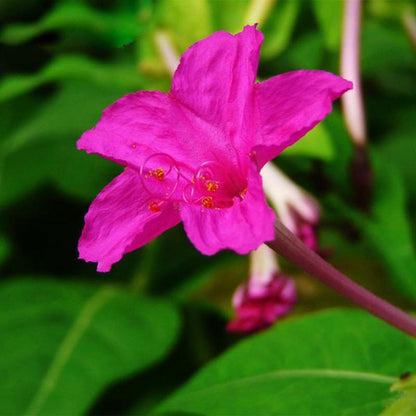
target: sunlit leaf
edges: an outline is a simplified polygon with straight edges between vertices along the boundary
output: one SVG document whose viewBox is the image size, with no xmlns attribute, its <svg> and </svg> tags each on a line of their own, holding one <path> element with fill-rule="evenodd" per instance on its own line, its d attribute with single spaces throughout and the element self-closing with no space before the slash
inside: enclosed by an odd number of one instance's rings
<svg viewBox="0 0 416 416">
<path fill-rule="evenodd" d="M 174 41 L 179 53 L 183 52 L 192 44 L 212 33 L 211 18 L 208 0 L 187 0 L 186 2 L 181 0 L 163 0 L 160 4 L 159 14 L 160 18 L 160 28 L 168 30 Z"/>
<path fill-rule="evenodd" d="M 244 23 L 247 11 L 251 0 L 223 0 L 221 1 L 211 1 L 210 5 L 211 5 L 213 17 L 213 21 L 216 30 L 225 30 L 234 33 L 240 32 Z"/>
<path fill-rule="evenodd" d="M 292 35 L 299 12 L 301 4 L 299 1 L 286 0 L 282 0 L 277 2 L 275 7 L 267 18 L 265 25 L 261 28 L 265 35 L 265 38 L 261 54 L 262 58 L 269 59 L 283 51 L 288 45 Z"/>
<path fill-rule="evenodd" d="M 0 286 L 0 325 L 2 336 L 1 372 L 3 376 L 0 382 L 0 414 L 84 414 L 97 396 L 111 383 L 123 377 L 144 369 L 162 358 L 169 350 L 178 332 L 178 316 L 172 305 L 164 301 L 135 296 L 108 285 L 91 285 L 61 282 L 39 278 L 13 280 Z"/>
<path fill-rule="evenodd" d="M 335 415 L 376 415 L 396 396 L 389 391 L 390 386 L 402 372 L 416 370 L 416 341 L 366 313 L 350 310 L 332 310 L 278 324 L 274 329 L 240 343 L 203 369 L 187 384 L 162 404 L 158 409 L 158 414 L 182 414 L 215 415 L 235 414 L 242 415 L 281 415 L 304 414 Z"/>
<path fill-rule="evenodd" d="M 414 416 L 416 413 L 416 377 L 411 375 L 410 373 L 404 373 L 399 381 L 392 385 L 392 391 L 398 391 L 403 393 L 397 400 L 384 410 L 381 416 Z"/>
<path fill-rule="evenodd" d="M 290 155 L 311 157 L 323 160 L 330 160 L 334 155 L 334 148 L 331 139 L 327 130 L 323 124 L 318 124 L 300 140 L 293 145 L 287 148 L 282 155 L 290 156 Z"/>
</svg>

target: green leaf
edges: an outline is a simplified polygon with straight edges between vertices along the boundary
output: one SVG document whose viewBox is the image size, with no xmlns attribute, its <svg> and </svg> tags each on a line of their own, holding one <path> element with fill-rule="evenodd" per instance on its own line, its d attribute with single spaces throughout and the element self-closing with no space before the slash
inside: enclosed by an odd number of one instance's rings
<svg viewBox="0 0 416 416">
<path fill-rule="evenodd" d="M 414 13 L 416 10 L 416 6 L 413 0 L 397 0 L 393 1 L 389 0 L 370 0 L 368 3 L 368 10 L 376 16 L 386 19 L 396 19 L 398 20 L 403 18 L 403 13 L 409 11 Z"/>
<path fill-rule="evenodd" d="M 287 148 L 282 155 L 291 156 L 304 156 L 324 160 L 331 160 L 334 155 L 334 148 L 329 133 L 323 124 L 318 124 L 300 140 L 293 145 Z"/>
<path fill-rule="evenodd" d="M 380 159 L 373 158 L 373 166 L 375 170 L 375 177 L 374 192 L 371 215 L 366 215 L 338 202 L 337 207 L 349 220 L 356 224 L 364 239 L 378 253 L 380 261 L 385 264 L 392 278 L 392 284 L 405 296 L 416 302 L 416 255 L 411 228 L 411 223 L 406 210 L 406 198 L 402 179 L 392 165 Z"/>
<path fill-rule="evenodd" d="M 161 18 L 160 24 L 162 28 L 166 28 L 169 32 L 178 48 L 178 53 L 182 53 L 192 44 L 202 39 L 212 33 L 212 26 L 209 6 L 207 0 L 187 0 L 186 2 L 181 0 L 165 0 L 161 2 L 159 11 Z"/>
<path fill-rule="evenodd" d="M 293 42 L 287 52 L 287 56 L 290 63 L 291 67 L 295 68 L 312 69 L 322 69 L 322 64 L 321 64 L 324 51 L 322 41 L 318 33 L 306 33 Z"/>
<path fill-rule="evenodd" d="M 263 43 L 261 54 L 262 58 L 269 59 L 281 53 L 288 45 L 291 38 L 300 9 L 301 3 L 302 2 L 290 0 L 279 0 L 276 5 L 268 17 L 262 30 L 265 34 L 264 45 Z"/>
<path fill-rule="evenodd" d="M 325 165 L 326 177 L 329 178 L 333 185 L 337 190 L 337 194 L 348 194 L 350 190 L 349 165 L 353 154 L 353 147 L 352 142 L 347 133 L 340 110 L 334 109 L 330 115 L 322 122 L 328 132 L 332 143 L 332 148 L 337 150 L 333 152 L 333 157 Z"/>
<path fill-rule="evenodd" d="M 386 409 L 382 412 L 381 416 L 414 416 L 416 413 L 416 377 L 409 374 L 411 373 L 404 373 L 401 379 L 394 384 L 391 389 L 393 391 L 399 391 L 404 393 L 399 398 Z"/>
<path fill-rule="evenodd" d="M 133 65 L 115 64 L 109 65 L 96 62 L 86 57 L 74 55 L 58 56 L 38 73 L 26 75 L 12 75 L 4 78 L 0 84 L 0 103 L 25 93 L 29 92 L 35 88 L 50 82 L 72 80 L 85 80 L 105 87 L 110 85 L 114 88 L 127 89 L 135 89 L 139 87 L 144 80 L 135 69 Z"/>
<path fill-rule="evenodd" d="M 83 414 L 103 390 L 111 383 L 149 366 L 162 358 L 170 350 L 178 331 L 178 316 L 172 305 L 164 301 L 135 296 L 115 287 L 107 285 L 91 285 L 25 277 L 0 285 L 0 328 L 2 335 L 2 351 L 0 362 L 2 377 L 0 383 L 0 414 L 71 414 L 76 415 Z"/>
<path fill-rule="evenodd" d="M 312 7 L 321 30 L 326 47 L 331 51 L 335 51 L 339 48 L 342 28 L 343 7 L 344 3 L 343 1 L 339 0 L 329 2 L 324 0 L 312 0 Z"/>
<path fill-rule="evenodd" d="M 393 277 L 393 283 L 401 290 L 403 294 L 416 300 L 416 253 L 411 232 L 410 221 L 406 209 L 406 197 L 402 179 L 394 168 L 382 160 L 376 169 L 375 197 L 373 204 L 373 211 L 374 219 L 370 221 L 365 221 L 363 225 L 363 231 L 378 251 L 382 259 L 388 267 Z"/>
<path fill-rule="evenodd" d="M 47 151 L 48 158 L 51 168 L 48 174 L 48 179 L 63 192 L 78 199 L 90 202 L 98 193 L 105 186 L 122 170 L 121 166 L 111 161 L 104 159 L 97 155 L 90 155 L 85 152 L 77 150 L 73 142 L 63 142 L 63 141 L 50 146 Z"/>
<path fill-rule="evenodd" d="M 203 369 L 188 383 L 158 407 L 159 414 L 242 415 L 377 415 L 395 395 L 390 393 L 389 388 L 399 374 L 416 369 L 416 341 L 366 313 L 350 310 L 331 310 L 294 320 L 289 320 L 264 333 L 243 341 Z"/>
<path fill-rule="evenodd" d="M 91 128 L 99 118 L 103 109 L 114 101 L 122 94 L 124 90 L 113 88 L 105 88 L 83 82 L 72 82 L 66 84 L 39 109 L 37 113 L 27 120 L 22 120 L 20 127 L 0 143 L 0 154 L 2 158 L 0 166 L 0 206 L 9 204 L 48 180 L 58 185 L 62 190 L 82 199 L 90 199 L 119 171 L 116 164 L 93 155 L 89 156 L 76 150 L 76 141 L 86 129 Z"/>
<path fill-rule="evenodd" d="M 402 27 L 382 25 L 380 23 L 370 21 L 363 25 L 362 44 L 362 71 L 364 78 L 368 78 L 372 84 L 376 84 L 381 88 L 385 90 L 391 95 L 391 93 L 413 97 L 416 93 L 416 81 L 414 75 L 414 68 L 416 64 L 416 58 L 414 53 Z"/>
<path fill-rule="evenodd" d="M 376 144 L 378 153 L 381 154 L 384 160 L 388 160 L 397 170 L 401 175 L 406 186 L 407 194 L 414 199 L 416 198 L 416 178 L 414 174 L 414 164 L 416 153 L 416 126 L 414 122 L 416 118 L 416 106 L 406 105 L 406 107 L 399 109 L 399 117 L 393 118 L 393 115 L 389 120 L 393 120 L 395 128 L 383 135 L 383 140 Z"/>
<path fill-rule="evenodd" d="M 212 10 L 213 17 L 213 21 L 217 30 L 224 30 L 229 32 L 234 33 L 240 32 L 244 23 L 249 5 L 251 0 L 223 0 L 221 1 L 211 1 L 210 5 Z"/>
<path fill-rule="evenodd" d="M 134 40 L 140 31 L 140 25 L 134 13 L 122 13 L 118 12 L 104 13 L 89 7 L 85 4 L 81 2 L 60 2 L 41 19 L 34 23 L 20 24 L 16 24 L 6 27 L 0 35 L 1 42 L 11 44 L 16 44 L 28 41 L 49 31 L 66 29 L 77 30 L 86 30 L 99 36 L 103 37 L 114 45 L 119 46 Z"/>
<path fill-rule="evenodd" d="M 6 236 L 0 234 L 0 265 L 6 261 L 11 251 L 11 246 L 9 241 L 6 237 Z"/>
</svg>

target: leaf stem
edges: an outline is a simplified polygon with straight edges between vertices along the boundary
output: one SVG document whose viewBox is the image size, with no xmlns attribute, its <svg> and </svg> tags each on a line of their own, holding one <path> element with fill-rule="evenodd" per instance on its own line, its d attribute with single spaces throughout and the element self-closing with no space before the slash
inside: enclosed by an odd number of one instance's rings
<svg viewBox="0 0 416 416">
<path fill-rule="evenodd" d="M 305 245 L 278 220 L 275 227 L 275 240 L 266 244 L 275 251 L 328 286 L 340 293 L 352 302 L 393 326 L 410 335 L 416 338 L 416 319 L 405 312 L 377 296 L 353 281 L 333 267 Z"/>
</svg>

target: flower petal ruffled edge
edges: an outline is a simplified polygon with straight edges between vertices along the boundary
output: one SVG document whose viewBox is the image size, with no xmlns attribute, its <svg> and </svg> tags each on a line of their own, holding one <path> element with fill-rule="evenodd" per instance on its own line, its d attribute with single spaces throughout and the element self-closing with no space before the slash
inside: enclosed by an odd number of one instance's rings
<svg viewBox="0 0 416 416">
<path fill-rule="evenodd" d="M 127 168 L 99 193 L 91 205 L 89 210 L 85 217 L 85 225 L 78 246 L 80 258 L 88 262 L 98 262 L 97 271 L 104 272 L 110 271 L 112 265 L 120 260 L 125 253 L 132 251 L 144 245 L 161 233 L 180 222 L 179 214 L 172 204 L 166 204 L 161 207 L 160 212 L 153 213 L 149 210 L 150 196 L 143 188 L 137 172 L 132 169 Z"/>
<path fill-rule="evenodd" d="M 223 249 L 231 249 L 242 255 L 246 254 L 255 249 L 261 244 L 274 239 L 274 225 L 276 217 L 274 212 L 267 204 L 262 187 L 262 180 L 253 163 L 250 166 L 248 181 L 248 190 L 243 201 L 236 200 L 232 207 L 218 210 L 212 209 L 203 209 L 199 206 L 183 205 L 180 211 L 185 230 L 188 237 L 198 250 L 205 255 L 212 255 Z"/>
<path fill-rule="evenodd" d="M 300 70 L 286 73 L 273 77 L 263 82 L 256 84 L 256 104 L 257 116 L 260 122 L 261 130 L 258 136 L 258 141 L 254 149 L 257 155 L 257 162 L 260 168 L 268 161 L 274 158 L 287 147 L 293 144 L 327 116 L 332 110 L 332 102 L 344 93 L 352 88 L 352 83 L 340 77 L 325 71 L 317 70 Z"/>
<path fill-rule="evenodd" d="M 182 55 L 180 63 L 173 77 L 170 94 L 200 118 L 209 124 L 220 128 L 225 134 L 223 140 L 229 140 L 245 152 L 248 147 L 252 147 L 254 131 L 248 131 L 253 123 L 247 123 L 247 118 L 254 112 L 253 87 L 255 82 L 261 47 L 264 37 L 262 33 L 253 26 L 244 26 L 243 31 L 234 35 L 224 31 L 216 32 L 204 39 L 195 43 Z"/>
</svg>

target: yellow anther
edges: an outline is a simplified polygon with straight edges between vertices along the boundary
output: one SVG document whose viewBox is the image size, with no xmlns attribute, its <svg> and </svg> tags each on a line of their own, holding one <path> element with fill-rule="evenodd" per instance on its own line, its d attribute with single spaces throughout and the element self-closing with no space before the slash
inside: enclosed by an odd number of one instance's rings
<svg viewBox="0 0 416 416">
<path fill-rule="evenodd" d="M 163 169 L 164 168 L 157 168 L 154 173 L 156 177 L 159 181 L 162 181 L 165 177 L 165 173 Z"/>
<path fill-rule="evenodd" d="M 209 192 L 213 192 L 213 193 L 217 191 L 219 187 L 219 186 L 218 182 L 213 181 L 209 180 L 205 183 L 206 188 Z"/>
<path fill-rule="evenodd" d="M 160 202 L 155 201 L 151 201 L 148 206 L 149 210 L 153 213 L 157 213 L 161 211 L 161 207 L 159 203 Z"/>
<path fill-rule="evenodd" d="M 153 176 L 154 177 L 158 180 L 160 181 L 164 180 L 165 176 L 165 173 L 163 168 L 158 168 L 154 170 L 149 170 L 149 176 Z"/>
<path fill-rule="evenodd" d="M 203 207 L 208 208 L 213 208 L 214 206 L 213 199 L 214 198 L 210 196 L 206 196 L 202 198 L 201 203 Z"/>
</svg>

